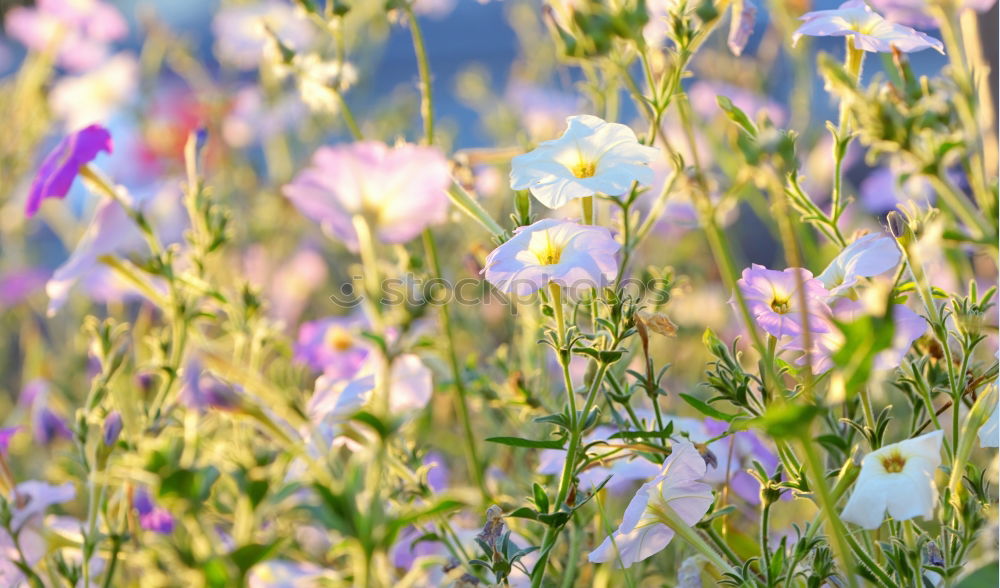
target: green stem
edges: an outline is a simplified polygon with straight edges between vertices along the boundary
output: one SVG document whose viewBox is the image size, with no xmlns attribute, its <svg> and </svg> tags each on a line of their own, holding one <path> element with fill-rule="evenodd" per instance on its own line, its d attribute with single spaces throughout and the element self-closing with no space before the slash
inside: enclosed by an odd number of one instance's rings
<svg viewBox="0 0 1000 588">
<path fill-rule="evenodd" d="M 583 197 L 581 201 L 583 224 L 588 225 L 594 224 L 594 195 Z"/>
<path fill-rule="evenodd" d="M 810 487 L 817 497 L 821 511 L 826 519 L 828 527 L 833 538 L 831 544 L 849 585 L 853 587 L 858 586 L 854 574 L 854 568 L 846 530 L 836 510 L 835 500 L 825 481 L 825 469 L 811 439 L 807 436 L 800 440 L 800 444 L 805 455 L 808 466 L 805 470 L 808 478 Z"/>
<path fill-rule="evenodd" d="M 655 504 L 651 504 L 647 507 L 657 515 L 658 521 L 668 526 L 682 539 L 693 547 L 721 572 L 738 577 L 739 575 L 734 568 L 691 527 L 686 524 L 679 515 L 665 500 Z"/>
<path fill-rule="evenodd" d="M 430 69 L 422 32 L 410 2 L 404 2 L 405 9 L 413 43 L 414 51 L 417 61 L 420 82 L 419 86 L 421 97 L 421 114 L 423 121 L 425 143 L 429 145 L 434 143 L 434 117 L 433 94 Z"/>
<path fill-rule="evenodd" d="M 462 375 L 462 371 L 458 360 L 451 320 L 449 305 L 447 299 L 442 305 L 440 311 L 442 325 L 445 336 L 446 350 L 453 379 L 455 395 L 455 408 L 462 423 L 466 446 L 466 455 L 469 468 L 485 503 L 489 501 L 489 494 L 487 490 L 480 461 L 477 452 L 474 434 L 471 425 L 467 400 L 467 393 Z M 423 232 L 424 243 L 433 277 L 438 280 L 443 279 L 440 261 L 437 248 L 433 234 L 429 228 Z"/>
</svg>

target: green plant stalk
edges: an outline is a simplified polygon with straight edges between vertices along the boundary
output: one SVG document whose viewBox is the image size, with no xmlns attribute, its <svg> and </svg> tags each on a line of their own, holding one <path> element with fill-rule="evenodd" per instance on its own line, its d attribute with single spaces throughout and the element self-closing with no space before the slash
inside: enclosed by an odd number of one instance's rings
<svg viewBox="0 0 1000 588">
<path fill-rule="evenodd" d="M 424 142 L 429 145 L 434 143 L 434 116 L 433 93 L 430 69 L 422 32 L 411 4 L 403 1 L 410 30 L 420 78 L 419 87 L 421 98 L 420 110 L 423 121 Z"/>
<path fill-rule="evenodd" d="M 772 504 L 770 500 L 762 500 L 761 514 L 760 519 L 759 539 L 761 544 L 761 564 L 767 586 L 772 586 L 771 565 L 771 554 L 769 546 L 769 524 L 770 510 Z"/>
<path fill-rule="evenodd" d="M 449 198 L 453 204 L 491 233 L 494 238 L 502 238 L 505 234 L 504 230 L 474 198 L 465 191 L 458 183 L 454 183 L 447 191 Z"/>
<path fill-rule="evenodd" d="M 831 197 L 832 203 L 831 217 L 835 228 L 843 210 L 843 157 L 850 143 L 842 151 L 837 144 L 843 136 L 851 132 L 850 111 L 847 102 L 841 101 L 837 137 L 834 143 L 834 180 Z M 860 83 L 865 51 L 854 47 L 853 37 L 847 37 L 845 43 L 845 67 L 848 73 L 856 82 Z"/>
<path fill-rule="evenodd" d="M 851 556 L 851 547 L 847 538 L 847 532 L 836 510 L 836 503 L 832 493 L 828 487 L 824 478 L 824 467 L 808 434 L 799 441 L 808 465 L 805 469 L 809 484 L 818 498 L 819 506 L 826 520 L 833 538 L 831 545 L 850 586 L 856 587 L 857 583 L 854 574 L 854 568 Z"/>
<path fill-rule="evenodd" d="M 737 571 L 691 527 L 686 524 L 675 510 L 664 501 L 660 501 L 655 504 L 651 504 L 647 507 L 656 514 L 658 521 L 669 527 L 682 539 L 694 548 L 722 573 L 738 576 Z"/>
<path fill-rule="evenodd" d="M 481 462 L 478 456 L 468 408 L 467 393 L 463 379 L 461 367 L 457 356 L 449 302 L 445 301 L 440 308 L 442 326 L 445 336 L 446 352 L 451 370 L 455 395 L 454 402 L 456 411 L 462 424 L 466 445 L 466 456 L 469 468 L 485 503 L 489 501 L 489 496 L 482 470 Z M 438 280 L 442 279 L 442 271 L 437 247 L 432 231 L 428 228 L 423 231 L 423 239 L 433 277 Z"/>
<path fill-rule="evenodd" d="M 995 388 L 991 388 L 989 392 L 980 395 L 967 415 L 963 426 L 960 444 L 956 448 L 949 479 L 950 499 L 956 511 L 961 511 L 961 502 L 960 495 L 962 491 L 962 480 L 965 473 L 965 464 L 975 446 L 979 430 L 989 417 L 989 412 L 995 402 L 996 397 Z M 953 406 L 953 413 L 958 414 L 957 406 Z"/>
<path fill-rule="evenodd" d="M 936 173 L 923 175 L 928 180 L 954 215 L 964 223 L 975 239 L 982 239 L 994 232 L 987 222 L 983 212 L 975 210 L 962 192 L 952 183 L 940 166 Z M 992 244 L 996 248 L 995 240 Z"/>
</svg>

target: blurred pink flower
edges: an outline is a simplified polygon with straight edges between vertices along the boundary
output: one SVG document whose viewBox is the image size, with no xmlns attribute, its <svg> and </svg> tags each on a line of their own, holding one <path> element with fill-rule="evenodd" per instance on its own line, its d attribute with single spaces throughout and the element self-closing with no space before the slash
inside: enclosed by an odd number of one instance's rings
<svg viewBox="0 0 1000 588">
<path fill-rule="evenodd" d="M 6 273 L 0 276 L 0 307 L 9 308 L 20 303 L 35 292 L 42 290 L 50 275 L 49 271 L 39 268 L 27 268 Z"/>
<path fill-rule="evenodd" d="M 648 164 L 659 154 L 659 149 L 640 144 L 633 130 L 626 125 L 610 123 L 590 114 L 567 117 L 567 129 L 560 138 L 540 143 L 535 149 L 525 154 L 514 157 L 511 162 L 511 188 L 515 190 L 529 189 L 538 201 L 550 208 L 559 208 L 572 200 L 601 193 L 613 196 L 623 195 L 635 181 L 648 187 L 655 177 Z"/>
<path fill-rule="evenodd" d="M 56 59 L 58 64 L 72 71 L 81 71 L 97 65 L 107 56 L 109 42 L 124 38 L 128 31 L 127 22 L 117 8 L 100 0 L 38 0 L 35 7 L 16 6 L 10 9 L 5 20 L 5 33 L 36 52 L 50 49 L 58 40 Z"/>
<path fill-rule="evenodd" d="M 620 247 L 606 227 L 584 225 L 552 219 L 545 219 L 517 229 L 513 237 L 490 253 L 486 260 L 483 272 L 487 281 L 503 292 L 526 296 L 553 282 L 572 292 L 582 289 L 602 287 L 616 277 L 618 269 L 616 254 Z"/>
<path fill-rule="evenodd" d="M 805 289 L 807 309 L 810 320 L 809 327 L 812 332 L 825 332 L 829 329 L 823 319 L 830 313 L 826 301 L 829 294 L 818 279 L 814 279 L 810 271 L 800 268 L 789 268 L 783 271 L 772 270 L 754 263 L 751 268 L 744 269 L 742 276 L 738 283 L 752 315 L 760 327 L 768 333 L 778 338 L 800 335 L 802 328 L 802 315 L 798 273 Z"/>
<path fill-rule="evenodd" d="M 112 153 L 112 139 L 110 133 L 105 128 L 95 124 L 65 136 L 54 149 L 44 159 L 31 186 L 26 205 L 26 216 L 31 217 L 37 212 L 43 199 L 52 197 L 64 199 L 81 167 L 93 161 L 101 151 Z"/>
<path fill-rule="evenodd" d="M 594 550 L 587 556 L 591 563 L 613 562 L 626 568 L 663 550 L 673 539 L 676 531 L 661 522 L 655 511 L 664 504 L 675 511 L 682 522 L 692 527 L 702 518 L 712 504 L 713 498 L 710 486 L 699 481 L 706 473 L 706 463 L 692 444 L 685 442 L 673 443 L 671 455 L 665 460 L 658 475 L 641 486 L 625 510 L 621 525 Z"/>
<path fill-rule="evenodd" d="M 416 237 L 429 225 L 443 222 L 446 218 L 449 202 L 446 191 L 451 182 L 449 165 L 442 153 L 435 148 L 405 145 L 390 148 L 383 143 L 368 141 L 317 149 L 311 167 L 300 172 L 293 182 L 284 187 L 283 192 L 304 215 L 319 223 L 323 229 L 355 252 L 359 246 L 352 218 L 362 214 L 368 221 L 377 240 L 386 243 L 404 243 Z"/>
<path fill-rule="evenodd" d="M 851 0 L 840 5 L 837 9 L 809 12 L 800 17 L 804 24 L 792 35 L 793 45 L 803 36 L 828 36 L 851 37 L 856 48 L 871 52 L 891 52 L 893 47 L 903 52 L 911 52 L 932 48 L 943 53 L 943 44 L 938 40 L 908 27 L 885 20 L 882 16 L 875 12 L 862 0 Z"/>
<path fill-rule="evenodd" d="M 367 319 L 361 312 L 350 316 L 335 316 L 304 323 L 300 326 L 295 351 L 295 359 L 333 379 L 350 379 L 357 375 L 369 356 L 370 348 L 361 336 L 361 331 L 369 326 Z"/>
</svg>

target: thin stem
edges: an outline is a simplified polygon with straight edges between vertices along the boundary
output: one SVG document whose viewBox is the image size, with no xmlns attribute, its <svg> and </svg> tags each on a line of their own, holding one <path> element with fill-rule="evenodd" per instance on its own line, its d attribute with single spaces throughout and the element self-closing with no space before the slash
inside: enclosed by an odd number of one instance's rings
<svg viewBox="0 0 1000 588">
<path fill-rule="evenodd" d="M 421 114 L 423 121 L 424 142 L 429 145 L 434 143 L 434 117 L 433 94 L 430 69 L 422 32 L 410 2 L 404 2 L 405 9 L 413 43 L 414 51 L 417 61 L 420 82 L 419 86 L 421 97 Z"/>
<path fill-rule="evenodd" d="M 594 197 L 593 195 L 587 196 L 581 199 L 582 212 L 583 224 L 588 225 L 594 224 Z"/>
<path fill-rule="evenodd" d="M 467 400 L 467 393 L 457 355 L 448 301 L 446 300 L 441 306 L 440 311 L 446 346 L 446 351 L 451 369 L 455 395 L 455 408 L 461 421 L 465 438 L 467 462 L 469 468 L 485 502 L 489 502 L 489 494 L 487 490 L 480 461 L 477 454 L 475 439 L 472 429 Z M 437 248 L 433 234 L 429 228 L 422 233 L 425 247 L 434 279 L 442 280 L 442 271 Z"/>
<path fill-rule="evenodd" d="M 808 466 L 806 472 L 810 486 L 818 498 L 819 505 L 833 537 L 832 545 L 834 553 L 840 564 L 849 585 L 853 587 L 857 586 L 852 558 L 846 530 L 836 510 L 834 498 L 826 483 L 824 474 L 825 469 L 811 439 L 807 437 L 800 440 L 800 444 L 805 455 Z"/>
</svg>

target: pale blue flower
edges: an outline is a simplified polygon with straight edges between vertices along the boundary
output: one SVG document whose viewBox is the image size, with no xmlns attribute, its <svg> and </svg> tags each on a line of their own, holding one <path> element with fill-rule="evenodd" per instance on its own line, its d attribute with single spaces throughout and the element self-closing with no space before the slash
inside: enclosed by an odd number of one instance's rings
<svg viewBox="0 0 1000 588">
<path fill-rule="evenodd" d="M 897 267 L 901 259 L 901 253 L 893 238 L 877 233 L 873 233 L 861 237 L 846 247 L 818 277 L 823 284 L 830 292 L 831 296 L 845 295 L 863 277 L 872 277 L 880 275 Z"/>
<path fill-rule="evenodd" d="M 793 46 L 803 36 L 832 36 L 853 38 L 854 47 L 869 52 L 890 52 L 895 48 L 903 52 L 911 52 L 932 48 L 943 53 L 943 45 L 940 41 L 906 26 L 890 22 L 874 11 L 862 0 L 851 0 L 840 5 L 837 9 L 808 12 L 800 18 L 804 23 L 793 35 Z"/>
</svg>

